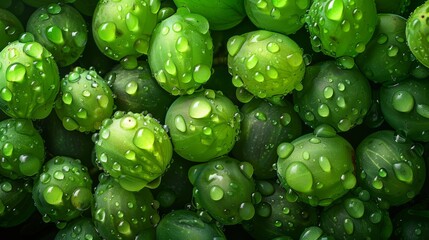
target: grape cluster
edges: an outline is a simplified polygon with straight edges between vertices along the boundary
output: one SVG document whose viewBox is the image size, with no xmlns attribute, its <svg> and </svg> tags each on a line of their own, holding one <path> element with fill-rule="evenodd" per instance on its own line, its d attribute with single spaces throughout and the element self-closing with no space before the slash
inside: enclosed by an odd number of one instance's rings
<svg viewBox="0 0 429 240">
<path fill-rule="evenodd" d="M 130 239 L 134 240 L 149 239 L 303 239 L 429 239 L 428 151 L 429 143 L 429 0 L 220 0 L 212 1 L 180 0 L 1 0 L 0 5 L 0 89 L 0 224 L 2 236 L 14 239 Z"/>
</svg>

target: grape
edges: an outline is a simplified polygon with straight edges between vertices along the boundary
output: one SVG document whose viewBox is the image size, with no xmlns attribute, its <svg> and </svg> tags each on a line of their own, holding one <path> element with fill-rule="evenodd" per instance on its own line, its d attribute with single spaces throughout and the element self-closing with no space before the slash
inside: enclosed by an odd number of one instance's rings
<svg viewBox="0 0 429 240">
<path fill-rule="evenodd" d="M 114 117 L 104 120 L 95 143 L 95 150 L 97 158 L 97 163 L 101 165 L 104 171 L 110 174 L 122 187 L 128 191 L 139 191 L 146 187 L 158 187 L 161 176 L 165 171 L 172 158 L 172 145 L 168 135 L 164 128 L 154 119 L 151 116 L 138 113 L 116 111 L 113 116 Z"/>
<path fill-rule="evenodd" d="M 277 163 L 277 173 L 282 185 L 287 191 L 287 197 L 292 200 L 298 199 L 312 206 L 327 206 L 337 199 L 343 196 L 356 185 L 356 178 L 354 174 L 354 167 L 353 163 L 354 149 L 348 141 L 336 134 L 335 130 L 328 125 L 320 125 L 311 133 L 305 134 L 291 142 L 286 142 L 282 143 L 278 146 L 277 151 L 279 157 Z"/>
<path fill-rule="evenodd" d="M 210 88 L 203 91 L 197 92 L 190 96 L 181 96 L 173 102 L 166 114 L 166 124 L 169 126 L 171 139 L 176 153 L 185 159 L 196 162 L 205 162 L 228 153 L 233 147 L 236 141 L 240 127 L 240 115 L 238 109 L 227 97 L 223 96 L 222 92 L 216 92 Z"/>
<path fill-rule="evenodd" d="M 232 82 L 238 88 L 243 88 L 255 96 L 262 98 L 267 98 L 279 95 L 286 95 L 296 88 L 302 88 L 300 82 L 304 76 L 305 68 L 302 51 L 294 41 L 285 35 L 263 30 L 258 30 L 239 35 L 230 38 L 227 45 L 228 51 L 228 67 L 233 77 Z"/>
<path fill-rule="evenodd" d="M 86 45 L 87 39 L 87 27 L 85 21 L 78 11 L 67 4 L 54 3 L 43 7 L 41 7 L 34 11 L 27 23 L 26 30 L 34 35 L 36 41 L 43 45 L 53 56 L 59 67 L 62 67 L 70 65 L 76 61 L 81 55 Z"/>
<path fill-rule="evenodd" d="M 294 33 L 302 27 L 304 26 L 304 17 L 311 4 L 309 0 L 295 0 L 291 1 L 285 0 L 244 0 L 247 15 L 254 25 L 255 24 L 258 28 L 281 33 L 286 35 Z"/>
<path fill-rule="evenodd" d="M 373 35 L 377 22 L 377 15 L 376 6 L 374 0 L 347 1 L 345 0 L 315 0 L 310 7 L 306 20 L 311 37 L 311 41 L 314 51 L 318 52 L 321 51 L 325 54 L 336 58 L 345 56 L 354 57 L 365 50 L 367 44 Z"/>
<path fill-rule="evenodd" d="M 0 53 L 0 109 L 4 111 L 10 117 L 34 119 L 42 119 L 48 116 L 52 109 L 56 96 L 59 91 L 60 79 L 58 68 L 51 53 L 39 43 L 35 41 L 34 36 L 30 33 L 25 33 L 17 40 L 6 46 Z"/>
<path fill-rule="evenodd" d="M 349 69 L 343 69 L 337 66 L 336 62 L 331 60 L 318 63 L 311 66 L 307 67 L 305 76 L 302 82 L 303 86 L 302 90 L 293 92 L 295 108 L 303 121 L 314 129 L 321 124 L 327 124 L 333 127 L 340 132 L 345 132 L 357 125 L 361 124 L 369 109 L 372 101 L 371 88 L 367 80 L 357 68 Z"/>
<path fill-rule="evenodd" d="M 192 94 L 196 90 L 203 84 L 208 81 L 211 75 L 211 70 L 213 58 L 213 45 L 209 30 L 209 23 L 202 15 L 191 13 L 187 8 L 179 8 L 175 14 L 162 21 L 154 30 L 150 43 L 150 47 L 148 55 L 148 60 L 151 70 L 160 86 L 168 92 L 174 95 Z"/>
</svg>

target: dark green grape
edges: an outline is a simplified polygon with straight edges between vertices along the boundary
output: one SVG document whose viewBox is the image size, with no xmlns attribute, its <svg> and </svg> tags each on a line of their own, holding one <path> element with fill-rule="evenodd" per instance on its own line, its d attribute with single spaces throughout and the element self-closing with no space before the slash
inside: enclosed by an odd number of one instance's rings
<svg viewBox="0 0 429 240">
<path fill-rule="evenodd" d="M 154 119 L 150 116 L 137 113 L 117 111 L 111 119 L 106 119 L 100 129 L 96 142 L 95 149 L 98 163 L 102 166 L 103 170 L 108 173 L 125 189 L 129 191 L 139 191 L 145 187 L 158 187 L 161 175 L 165 172 L 171 160 L 173 151 L 171 142 L 165 129 Z"/>
<path fill-rule="evenodd" d="M 164 122 L 165 115 L 169 107 L 175 98 L 167 92 L 163 90 L 152 76 L 149 65 L 146 61 L 140 61 L 136 69 L 127 69 L 120 65 L 115 66 L 111 71 L 106 74 L 105 78 L 110 86 L 115 97 L 116 110 L 119 110 L 127 112 L 129 111 L 137 113 L 140 112 L 145 112 L 149 113 L 154 117 L 162 122 Z"/>
<path fill-rule="evenodd" d="M 285 99 L 278 104 L 274 104 L 262 99 L 254 99 L 248 103 L 244 104 L 240 111 L 242 114 L 241 129 L 238 140 L 232 150 L 232 155 L 236 158 L 242 161 L 246 161 L 252 164 L 254 168 L 254 177 L 258 179 L 270 179 L 276 177 L 277 171 L 272 167 L 277 161 L 277 154 L 276 150 L 278 145 L 283 142 L 290 141 L 300 136 L 302 131 L 302 125 L 301 120 L 294 110 L 292 104 Z"/>
<path fill-rule="evenodd" d="M 2 31 L 0 35 L 0 50 L 4 48 L 9 43 L 13 41 L 18 40 L 19 36 L 24 32 L 24 28 L 21 22 L 20 21 L 14 14 L 9 11 L 5 9 L 0 9 L 0 29 L 2 29 Z"/>
<path fill-rule="evenodd" d="M 342 56 L 354 57 L 358 54 L 364 52 L 366 45 L 370 40 L 374 32 L 377 22 L 377 15 L 376 6 L 374 0 L 347 1 L 345 0 L 314 0 L 309 10 L 306 20 L 311 37 L 311 41 L 314 51 L 318 52 L 322 51 L 325 54 L 334 57 L 344 57 Z"/>
<path fill-rule="evenodd" d="M 69 66 L 75 62 L 82 54 L 86 45 L 87 39 L 87 27 L 85 21 L 79 12 L 74 8 L 67 4 L 53 3 L 39 8 L 32 14 L 27 22 L 26 30 L 34 35 L 36 41 L 43 45 L 47 50 L 51 52 L 55 60 L 59 67 Z"/>
<path fill-rule="evenodd" d="M 402 80 L 409 75 L 409 74 L 414 58 L 409 48 L 405 39 L 405 33 L 406 19 L 401 16 L 393 14 L 378 14 L 378 23 L 375 31 L 373 37 L 367 45 L 365 51 L 356 57 L 356 63 L 359 68 L 366 77 L 376 83 L 382 83 L 387 84 L 397 82 Z"/>
<path fill-rule="evenodd" d="M 232 225 L 237 224 L 245 220 L 250 220 L 255 215 L 255 209 L 253 203 L 256 199 L 255 184 L 252 177 L 253 173 L 253 168 L 251 164 L 246 162 L 241 162 L 233 158 L 227 156 L 223 156 L 212 160 L 208 162 L 199 164 L 191 167 L 188 176 L 191 183 L 194 187 L 193 192 L 194 201 L 197 209 L 206 211 L 217 221 L 224 225 Z"/>
<path fill-rule="evenodd" d="M 336 134 L 335 130 L 328 125 L 320 125 L 311 133 L 306 134 L 290 142 L 281 143 L 277 149 L 278 156 L 277 169 L 278 176 L 282 185 L 287 191 L 286 197 L 291 200 L 299 198 L 302 201 L 314 206 L 328 206 L 335 200 L 343 196 L 356 185 L 356 178 L 354 174 L 354 150 L 350 143 L 342 137 Z"/>
<path fill-rule="evenodd" d="M 98 75 L 94 68 L 88 70 L 80 67 L 76 67 L 61 80 L 61 90 L 55 105 L 55 111 L 63 123 L 64 128 L 68 130 L 77 130 L 81 132 L 89 132 L 99 130 L 103 120 L 110 117 L 113 113 L 114 101 L 112 92 L 106 81 Z"/>
<path fill-rule="evenodd" d="M 96 43 L 101 52 L 110 58 L 116 60 L 129 61 L 148 52 L 150 38 L 157 22 L 157 14 L 160 8 L 160 0 L 108 0 L 104 1 L 99 1 L 93 14 L 92 23 L 92 32 Z"/>
<path fill-rule="evenodd" d="M 429 238 L 429 207 L 427 199 L 425 201 L 415 204 L 411 206 L 406 206 L 401 210 L 397 213 L 393 219 L 393 226 L 395 230 L 393 232 L 393 239 L 413 240 L 417 239 L 421 240 Z"/>
<path fill-rule="evenodd" d="M 429 24 L 427 19 L 429 18 L 429 12 L 428 8 L 429 6 L 429 2 L 427 1 L 421 5 L 414 10 L 407 20 L 406 29 L 406 37 L 407 43 L 411 51 L 419 62 L 420 62 L 427 67 L 429 67 L 429 43 L 428 39 L 429 35 Z"/>
<path fill-rule="evenodd" d="M 297 239 L 301 234 L 305 228 L 314 225 L 318 224 L 318 212 L 315 207 L 311 207 L 304 203 L 298 201 L 292 202 L 285 198 L 286 192 L 276 181 L 257 181 L 256 185 L 257 189 L 262 195 L 262 199 L 260 203 L 255 206 L 256 214 L 251 220 L 242 222 L 244 228 L 250 233 L 253 238 L 262 240 L 267 239 L 273 239 L 281 237 L 290 237 L 290 239 Z"/>
<path fill-rule="evenodd" d="M 94 145 L 94 144 L 91 138 L 92 134 L 75 131 L 70 131 L 64 128 L 62 121 L 58 117 L 55 112 L 51 112 L 51 114 L 40 122 L 39 125 L 41 129 L 41 135 L 44 141 L 46 149 L 47 155 L 51 157 L 56 156 L 66 156 L 74 158 L 81 160 L 83 164 L 89 168 L 91 168 L 90 158 Z"/>
<path fill-rule="evenodd" d="M 321 222 L 321 228 L 328 234 L 332 236 L 336 239 L 354 239 L 358 240 L 363 239 L 381 239 L 388 240 L 392 232 L 392 225 L 391 220 L 387 211 L 380 208 L 375 202 L 370 199 L 370 194 L 364 190 L 357 190 L 355 194 L 349 194 L 347 195 L 339 201 L 322 210 L 320 224 Z"/>
<path fill-rule="evenodd" d="M 210 240 L 227 240 L 223 232 L 219 228 L 216 224 L 204 222 L 204 220 L 199 217 L 198 214 L 189 210 L 176 210 L 164 215 L 156 229 L 156 235 L 157 239 L 187 239 Z"/>
<path fill-rule="evenodd" d="M 33 35 L 29 33 L 23 33 L 19 40 L 11 43 L 0 52 L 0 109 L 4 111 L 9 116 L 18 118 L 41 119 L 47 117 L 52 110 L 55 99 L 59 91 L 60 79 L 58 68 L 51 53 L 43 47 L 40 43 L 36 42 Z"/>
<path fill-rule="evenodd" d="M 293 92 L 295 108 L 303 121 L 308 125 L 314 128 L 322 124 L 327 124 L 333 127 L 340 132 L 344 132 L 349 130 L 355 126 L 361 124 L 371 105 L 372 98 L 371 89 L 368 81 L 357 68 L 349 69 L 342 69 L 333 61 L 324 61 L 312 66 L 308 66 L 306 70 L 306 74 L 302 82 L 303 90 Z"/>
<path fill-rule="evenodd" d="M 380 90 L 380 104 L 382 112 L 386 122 L 402 136 L 415 141 L 429 142 L 429 100 L 427 96 L 429 89 L 429 82 L 425 79 L 408 79 L 393 85 L 382 86 Z"/>
<path fill-rule="evenodd" d="M 0 227 L 7 228 L 20 225 L 29 219 L 36 209 L 33 201 L 31 192 L 32 190 L 32 184 L 27 180 L 12 180 L 8 178 L 0 177 Z"/>
<path fill-rule="evenodd" d="M 381 130 L 367 136 L 358 146 L 356 152 L 356 163 L 359 174 L 359 185 L 370 192 L 372 196 L 383 203 L 387 203 L 388 206 L 397 206 L 408 202 L 416 196 L 422 188 L 426 177 L 426 170 L 425 163 L 423 159 L 423 147 L 411 141 L 395 136 L 394 131 L 390 130 Z"/>
<path fill-rule="evenodd" d="M 92 190 L 92 181 L 86 167 L 81 164 L 80 160 L 64 156 L 56 156 L 46 162 L 40 175 L 36 178 L 33 189 L 32 196 L 36 207 L 43 216 L 44 222 L 56 222 L 59 228 L 65 227 L 61 222 L 67 222 L 80 216 L 84 211 L 89 209 L 93 201 Z"/>
<path fill-rule="evenodd" d="M 116 239 L 125 240 L 127 239 L 134 240 L 138 234 L 154 227 L 159 223 L 160 217 L 157 212 L 158 204 L 153 198 L 152 194 L 148 188 L 144 188 L 136 192 L 131 192 L 124 189 L 110 176 L 102 174 L 100 176 L 100 182 L 96 188 L 94 196 L 95 200 L 95 205 L 92 209 L 92 215 L 96 228 L 103 239 Z"/>
<path fill-rule="evenodd" d="M 150 47 L 148 55 L 148 61 L 155 78 L 163 89 L 174 95 L 178 95 L 191 94 L 203 84 L 208 81 L 211 75 L 211 70 L 213 58 L 213 45 L 209 30 L 209 22 L 201 15 L 192 13 L 186 8 L 179 8 L 175 14 L 169 17 L 158 24 L 154 31 L 150 43 Z"/>
<path fill-rule="evenodd" d="M 401 15 L 405 13 L 411 2 L 413 2 L 416 0 L 375 0 L 377 11 L 379 13 L 388 13 Z"/>
<path fill-rule="evenodd" d="M 241 117 L 238 108 L 226 97 L 220 92 L 209 89 L 201 91 L 193 93 L 195 94 L 181 96 L 174 101 L 167 112 L 166 117 L 166 123 L 169 127 L 171 139 L 173 143 L 175 152 L 182 157 L 188 160 L 196 162 L 204 162 L 225 154 L 231 151 L 235 143 L 239 133 Z"/>
<path fill-rule="evenodd" d="M 55 240 L 101 240 L 101 239 L 96 229 L 92 220 L 93 219 L 85 218 L 87 217 L 82 217 L 74 220 L 67 224 L 65 228 L 60 230 L 55 236 Z"/>
<path fill-rule="evenodd" d="M 294 0 L 290 1 L 286 0 L 245 0 L 244 2 L 246 13 L 249 18 L 258 28 L 281 33 L 286 35 L 294 33 L 304 25 L 304 17 L 311 4 L 310 0 Z"/>
<path fill-rule="evenodd" d="M 158 187 L 152 191 L 156 200 L 160 203 L 160 210 L 164 210 L 164 212 L 174 209 L 183 209 L 187 205 L 191 203 L 192 189 L 192 185 L 188 179 L 188 172 L 191 166 L 195 165 L 195 163 L 186 160 L 177 155 L 173 155 L 172 161 L 169 167 L 165 173 L 162 177 L 162 181 Z"/>
<path fill-rule="evenodd" d="M 205 17 L 208 21 L 210 25 L 210 29 L 215 30 L 224 30 L 229 29 L 237 25 L 244 19 L 246 15 L 243 0 L 224 0 L 210 1 L 188 0 L 173 0 L 177 7 L 186 7 L 193 13 L 199 14 Z"/>
<path fill-rule="evenodd" d="M 44 141 L 38 131 L 35 129 L 31 120 L 11 118 L 0 122 L 0 149 L 2 149 L 0 153 L 1 160 L 0 167 L 0 175 L 13 179 L 28 177 L 36 175 L 42 167 L 45 159 L 45 154 Z"/>
<path fill-rule="evenodd" d="M 243 34 L 231 37 L 228 41 L 227 47 L 228 51 L 228 67 L 233 77 L 232 81 L 235 87 L 245 89 L 252 94 L 260 98 L 266 98 L 278 95 L 286 95 L 296 88 L 300 89 L 303 85 L 299 84 L 304 76 L 305 67 L 302 50 L 294 41 L 285 35 L 264 30 L 257 30 Z"/>
</svg>

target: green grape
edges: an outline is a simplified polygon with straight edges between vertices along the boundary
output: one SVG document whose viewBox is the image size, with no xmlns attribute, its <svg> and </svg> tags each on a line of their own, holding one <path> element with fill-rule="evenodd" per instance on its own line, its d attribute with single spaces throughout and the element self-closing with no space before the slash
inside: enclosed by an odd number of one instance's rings
<svg viewBox="0 0 429 240">
<path fill-rule="evenodd" d="M 356 185 L 356 178 L 354 174 L 354 166 L 353 162 L 354 154 L 354 150 L 350 143 L 342 137 L 336 134 L 335 130 L 328 125 L 320 125 L 311 133 L 306 134 L 290 142 L 286 142 L 282 143 L 278 146 L 277 151 L 279 157 L 277 163 L 277 173 L 282 185 L 287 191 L 286 197 L 290 199 L 298 199 L 313 206 L 328 206 L 335 200 L 340 198 Z"/>
<path fill-rule="evenodd" d="M 94 196 L 95 204 L 92 210 L 92 217 L 96 228 L 103 239 L 111 239 L 134 240 L 138 234 L 154 227 L 159 223 L 160 217 L 157 212 L 158 204 L 153 198 L 152 194 L 149 189 L 144 188 L 137 192 L 131 192 L 124 189 L 111 177 L 107 175 L 101 174 L 99 178 L 100 182 L 96 188 Z"/>
<path fill-rule="evenodd" d="M 209 22 L 201 15 L 192 13 L 186 8 L 179 8 L 175 14 L 169 17 L 158 24 L 153 33 L 153 37 L 151 38 L 148 56 L 148 61 L 155 78 L 162 88 L 174 95 L 180 95 L 191 94 L 203 84 L 208 81 L 211 75 L 211 71 L 213 58 L 213 45 L 209 30 Z"/>
<path fill-rule="evenodd" d="M 429 2 L 427 1 L 416 8 L 412 13 L 407 20 L 406 29 L 406 39 L 409 47 L 411 51 L 419 62 L 421 62 L 424 66 L 429 67 L 429 44 L 428 40 L 429 34 L 429 27 L 428 22 L 429 12 L 428 8 L 429 6 Z"/>
<path fill-rule="evenodd" d="M 44 141 L 39 133 L 35 128 L 30 120 L 24 119 L 10 118 L 0 122 L 0 148 L 1 150 L 0 155 L 1 159 L 0 168 L 0 175 L 13 179 L 35 176 L 42 167 L 45 159 L 45 154 Z"/>
<path fill-rule="evenodd" d="M 32 197 L 31 191 L 32 185 L 30 181 L 26 180 L 13 180 L 8 178 L 0 177 L 0 227 L 7 228 L 19 225 L 27 221 L 36 210 Z"/>
<path fill-rule="evenodd" d="M 20 39 L 11 43 L 1 50 L 0 55 L 0 109 L 4 111 L 9 117 L 36 119 L 42 119 L 48 116 L 52 110 L 55 99 L 59 91 L 60 79 L 57 65 L 53 58 L 51 53 L 47 50 L 39 43 L 35 41 L 34 36 L 30 33 L 25 33 L 21 35 Z"/>
<path fill-rule="evenodd" d="M 361 124 L 371 105 L 372 99 L 371 88 L 368 81 L 357 68 L 349 69 L 342 69 L 333 61 L 326 61 L 307 67 L 305 76 L 302 82 L 303 90 L 293 92 L 295 109 L 306 124 L 314 128 L 322 124 L 327 124 L 333 127 L 340 132 L 345 132 L 357 125 Z"/>
<path fill-rule="evenodd" d="M 311 42 L 314 51 L 318 52 L 322 51 L 326 55 L 338 58 L 343 56 L 354 57 L 358 54 L 364 51 L 374 32 L 377 22 L 377 15 L 376 6 L 374 0 L 347 1 L 345 0 L 314 0 L 309 10 L 306 20 L 311 37 Z"/>
<path fill-rule="evenodd" d="M 174 101 L 168 110 L 166 116 L 166 123 L 169 128 L 172 142 L 176 153 L 185 159 L 196 162 L 205 162 L 217 157 L 224 155 L 231 151 L 235 143 L 239 133 L 241 117 L 238 108 L 227 97 L 223 96 L 222 92 L 216 92 L 210 89 L 202 90 L 193 94 L 181 96 Z"/>
<path fill-rule="evenodd" d="M 0 9 L 0 29 L 2 29 L 2 31 L 0 35 L 0 50 L 4 48 L 9 43 L 13 41 L 18 40 L 19 36 L 24 32 L 24 28 L 21 22 L 20 21 L 14 14 L 9 11 L 5 9 Z"/>
<path fill-rule="evenodd" d="M 157 22 L 157 14 L 160 8 L 160 0 L 108 0 L 104 1 L 99 1 L 93 14 L 92 23 L 92 32 L 96 43 L 101 52 L 112 59 L 126 61 L 134 59 L 148 52 L 150 38 Z"/>
<path fill-rule="evenodd" d="M 56 100 L 55 111 L 62 122 L 65 129 L 70 131 L 75 130 L 82 132 L 89 132 L 99 130 L 104 119 L 108 118 L 112 115 L 114 106 L 113 94 L 106 81 L 98 75 L 94 69 L 84 69 L 80 67 L 76 67 L 61 80 L 61 91 Z"/>
<path fill-rule="evenodd" d="M 295 33 L 298 30 L 304 25 L 304 17 L 311 4 L 310 0 L 294 0 L 290 1 L 286 0 L 245 0 L 244 2 L 246 13 L 249 18 L 258 28 L 281 33 L 286 35 Z"/>
<path fill-rule="evenodd" d="M 92 191 L 92 181 L 86 167 L 81 164 L 80 160 L 64 156 L 56 156 L 46 162 L 40 175 L 36 178 L 33 189 L 32 195 L 36 208 L 43 216 L 44 222 L 56 222 L 59 228 L 65 227 L 61 222 L 66 222 L 79 217 L 82 213 L 90 208 L 93 200 Z"/>
<path fill-rule="evenodd" d="M 223 156 L 208 162 L 199 164 L 191 167 L 189 171 L 188 177 L 191 183 L 194 187 L 193 192 L 193 198 L 197 209 L 206 211 L 216 220 L 222 224 L 227 225 L 232 225 L 237 224 L 245 220 L 250 220 L 255 215 L 254 201 L 253 199 L 257 200 L 257 193 L 255 193 L 255 184 L 252 177 L 253 173 L 253 168 L 251 164 L 246 162 L 241 162 L 238 160 L 227 156 Z"/>
<path fill-rule="evenodd" d="M 34 35 L 36 41 L 43 45 L 53 56 L 59 67 L 69 66 L 75 62 L 82 54 L 86 45 L 87 39 L 87 27 L 85 21 L 79 12 L 74 8 L 67 4 L 53 3 L 46 6 L 41 7 L 34 11 L 27 22 L 26 30 Z"/>
<path fill-rule="evenodd" d="M 95 150 L 97 158 L 97 162 L 102 166 L 103 170 L 112 176 L 125 189 L 129 191 L 139 191 L 145 187 L 150 187 L 154 188 L 158 186 L 162 175 L 166 170 L 171 160 L 173 151 L 171 142 L 165 129 L 154 119 L 151 116 L 138 113 L 116 111 L 112 118 L 104 120 L 95 143 Z"/>
<path fill-rule="evenodd" d="M 329 234 L 336 239 L 381 239 L 388 240 L 392 232 L 392 225 L 391 220 L 387 211 L 380 208 L 375 202 L 371 200 L 368 191 L 358 189 L 355 194 L 349 194 L 342 198 L 330 206 L 322 210 L 320 217 L 321 227 L 325 233 Z"/>
<path fill-rule="evenodd" d="M 398 15 L 392 14 L 379 14 L 378 17 L 379 21 L 375 31 L 373 37 L 367 45 L 365 51 L 356 57 L 356 63 L 359 68 L 366 77 L 373 82 L 387 84 L 397 82 L 402 80 L 408 76 L 412 66 L 414 58 L 409 48 L 405 39 L 405 33 L 406 19 Z"/>
<path fill-rule="evenodd" d="M 429 89 L 429 82 L 425 79 L 408 79 L 393 85 L 382 86 L 380 90 L 380 102 L 381 110 L 386 122 L 402 136 L 415 141 L 429 142 L 429 99 L 426 97 Z"/>
<path fill-rule="evenodd" d="M 105 78 L 110 86 L 115 97 L 116 110 L 136 112 L 145 112 L 150 113 L 154 117 L 162 122 L 164 122 L 165 115 L 169 107 L 175 98 L 167 92 L 163 90 L 152 76 L 149 65 L 146 61 L 138 62 L 138 67 L 135 69 L 126 69 L 120 64 L 111 69 L 106 75 Z"/>
<path fill-rule="evenodd" d="M 60 230 L 55 236 L 55 240 L 101 240 L 92 220 L 92 219 L 87 218 L 85 217 L 81 217 L 74 220 L 67 224 L 65 228 Z"/>
<path fill-rule="evenodd" d="M 224 30 L 229 29 L 237 25 L 244 19 L 246 15 L 243 0 L 223 0 L 211 1 L 189 0 L 173 0 L 177 7 L 186 7 L 193 13 L 199 14 L 205 17 L 208 21 L 210 25 L 210 30 Z"/>
<path fill-rule="evenodd" d="M 288 100 L 283 100 L 277 104 L 271 103 L 263 99 L 254 99 L 248 103 L 244 104 L 240 111 L 242 113 L 241 130 L 238 139 L 231 152 L 234 157 L 242 161 L 246 161 L 252 164 L 254 168 L 254 177 L 258 179 L 270 179 L 276 176 L 277 173 L 273 167 L 277 160 L 277 154 L 276 149 L 279 144 L 286 141 L 291 141 L 301 135 L 302 129 L 302 125 L 301 120 L 294 110 L 292 105 Z"/>
<path fill-rule="evenodd" d="M 250 233 L 253 238 L 262 240 L 267 239 L 273 239 L 277 237 L 289 237 L 292 239 L 297 239 L 305 228 L 314 225 L 318 224 L 318 211 L 315 207 L 311 207 L 302 202 L 296 201 L 292 202 L 285 198 L 286 192 L 276 181 L 257 181 L 256 184 L 257 189 L 262 195 L 262 199 L 260 203 L 255 206 L 255 216 L 251 220 L 242 222 L 243 227 Z"/>
<path fill-rule="evenodd" d="M 245 89 L 252 94 L 260 98 L 267 98 L 278 95 L 286 95 L 294 89 L 303 87 L 300 83 L 304 75 L 305 67 L 302 50 L 293 40 L 286 36 L 281 34 L 263 30 L 258 30 L 239 35 L 233 36 L 228 41 L 227 47 L 228 51 L 228 67 L 233 77 L 232 81 L 235 87 Z"/>
<path fill-rule="evenodd" d="M 422 156 L 424 148 L 420 145 L 411 141 L 407 141 L 395 135 L 393 130 L 381 130 L 368 135 L 358 146 L 356 152 L 356 163 L 359 174 L 359 185 L 368 190 L 379 201 L 391 206 L 397 206 L 405 203 L 411 200 L 419 193 L 423 186 L 426 176 L 425 162 Z"/>
<path fill-rule="evenodd" d="M 204 220 L 199 217 L 197 213 L 187 210 L 177 210 L 169 213 L 163 216 L 159 224 L 156 229 L 156 239 L 187 239 L 210 240 L 227 240 L 224 234 L 219 228 L 216 224 L 204 222 Z"/>
</svg>

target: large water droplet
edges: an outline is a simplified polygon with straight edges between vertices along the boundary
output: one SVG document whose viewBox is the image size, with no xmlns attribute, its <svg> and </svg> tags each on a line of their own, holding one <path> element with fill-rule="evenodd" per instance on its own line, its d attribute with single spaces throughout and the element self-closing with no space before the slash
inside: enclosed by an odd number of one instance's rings
<svg viewBox="0 0 429 240">
<path fill-rule="evenodd" d="M 43 196 L 45 200 L 48 204 L 55 205 L 59 205 L 63 203 L 63 191 L 57 186 L 53 185 L 46 188 L 43 192 Z"/>
<path fill-rule="evenodd" d="M 398 180 L 408 184 L 412 184 L 413 180 L 413 172 L 412 168 L 406 163 L 404 162 L 401 162 L 393 164 L 393 168 L 394 172 L 395 175 Z"/>
<path fill-rule="evenodd" d="M 313 180 L 313 176 L 311 172 L 307 167 L 306 165 L 300 162 L 294 162 L 290 164 L 286 170 L 285 177 L 286 180 L 288 185 L 293 189 L 299 192 L 303 192 L 304 193 L 309 192 L 312 190 Z"/>
<path fill-rule="evenodd" d="M 357 219 L 357 218 L 361 218 L 364 214 L 365 207 L 362 201 L 356 198 L 348 198 L 344 201 L 344 205 L 347 212 L 350 216 Z"/>
<path fill-rule="evenodd" d="M 399 91 L 395 93 L 392 98 L 392 105 L 394 109 L 400 112 L 409 112 L 413 109 L 414 105 L 414 98 L 409 92 L 405 91 Z"/>
<path fill-rule="evenodd" d="M 199 119 L 204 118 L 209 116 L 212 110 L 212 108 L 210 104 L 207 100 L 201 99 L 198 99 L 194 100 L 189 108 L 189 113 L 190 117 L 197 119 Z"/>
<path fill-rule="evenodd" d="M 326 17 L 331 20 L 336 21 L 342 20 L 344 8 L 343 0 L 331 0 L 328 4 L 326 10 Z"/>
<path fill-rule="evenodd" d="M 7 68 L 6 73 L 6 80 L 10 82 L 17 82 L 19 83 L 24 81 L 26 73 L 26 69 L 25 66 L 20 63 L 13 63 Z"/>
<path fill-rule="evenodd" d="M 213 201 L 217 201 L 221 200 L 224 196 L 224 192 L 222 188 L 218 186 L 212 186 L 210 189 L 210 197 Z"/>
<path fill-rule="evenodd" d="M 133 143 L 138 147 L 142 149 L 149 150 L 153 149 L 153 146 L 155 142 L 155 136 L 154 132 L 150 129 L 146 128 L 140 128 L 135 134 L 133 139 Z"/>
</svg>

